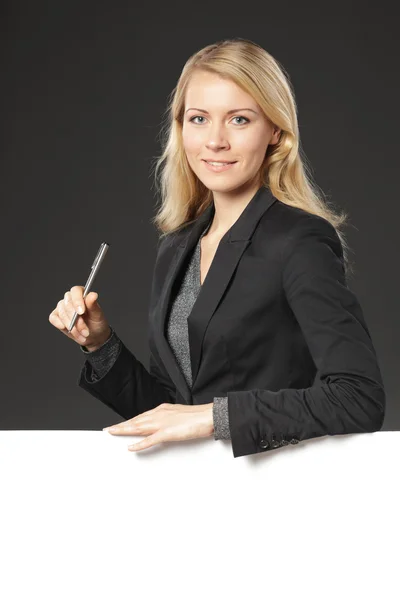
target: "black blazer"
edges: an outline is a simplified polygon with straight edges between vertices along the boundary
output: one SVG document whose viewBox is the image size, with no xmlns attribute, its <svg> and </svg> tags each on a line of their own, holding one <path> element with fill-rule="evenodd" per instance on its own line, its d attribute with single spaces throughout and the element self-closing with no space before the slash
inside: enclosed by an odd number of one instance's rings
<svg viewBox="0 0 400 600">
<path fill-rule="evenodd" d="M 159 242 L 150 297 L 149 326 L 150 373 L 123 343 L 118 358 L 108 373 L 97 382 L 90 383 L 91 365 L 86 360 L 77 384 L 125 418 L 129 419 L 162 403 L 198 404 L 211 403 L 215 396 L 228 396 L 229 423 L 234 457 L 267 451 L 283 445 L 321 436 L 378 431 L 382 426 L 385 410 L 385 392 L 375 350 L 358 300 L 346 284 L 341 243 L 333 226 L 324 219 L 278 201 L 267 188 L 261 187 L 220 242 L 208 273 L 188 319 L 188 327 L 193 384 L 190 390 L 166 339 L 166 323 L 172 296 L 201 233 L 213 217 L 215 210 L 213 202 L 197 220 L 176 233 L 170 234 Z"/>
</svg>

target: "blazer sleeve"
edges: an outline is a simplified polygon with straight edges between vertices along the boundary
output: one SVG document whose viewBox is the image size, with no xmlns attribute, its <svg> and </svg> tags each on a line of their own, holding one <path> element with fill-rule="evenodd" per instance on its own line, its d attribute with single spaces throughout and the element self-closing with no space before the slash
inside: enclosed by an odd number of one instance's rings
<svg viewBox="0 0 400 600">
<path fill-rule="evenodd" d="M 384 388 L 375 350 L 358 300 L 346 283 L 341 242 L 334 227 L 326 219 L 312 216 L 300 221 L 288 235 L 288 239 L 281 253 L 282 267 L 282 286 L 286 299 L 298 322 L 318 371 L 312 386 L 304 389 L 283 389 L 276 391 L 261 389 L 227 392 L 229 420 L 234 457 L 271 450 L 285 444 L 322 436 L 372 432 L 380 429 L 384 419 L 386 401 Z"/>
<path fill-rule="evenodd" d="M 150 355 L 150 373 L 120 339 L 119 352 L 111 367 L 100 378 L 96 378 L 95 371 L 91 362 L 87 359 L 82 368 L 78 380 L 78 386 L 82 388 L 114 411 L 126 420 L 130 419 L 163 403 L 175 403 L 175 388 L 170 379 L 159 370 L 151 354 Z"/>
<path fill-rule="evenodd" d="M 101 347 L 94 351 L 90 352 L 86 346 L 80 346 L 81 351 L 92 366 L 91 382 L 97 381 L 109 371 L 115 362 L 119 355 L 121 342 L 115 331 L 111 327 L 111 333 L 108 339 Z"/>
</svg>

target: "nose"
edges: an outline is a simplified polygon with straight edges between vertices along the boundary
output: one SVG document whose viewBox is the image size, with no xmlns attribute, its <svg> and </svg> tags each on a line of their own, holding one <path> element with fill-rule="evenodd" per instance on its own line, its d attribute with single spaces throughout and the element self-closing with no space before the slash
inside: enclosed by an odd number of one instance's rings
<svg viewBox="0 0 400 600">
<path fill-rule="evenodd" d="M 219 128 L 217 124 L 210 129 L 209 136 L 206 145 L 207 149 L 216 150 L 224 148 L 224 149 L 229 148 L 229 142 L 228 142 L 224 128 L 220 127 Z"/>
</svg>

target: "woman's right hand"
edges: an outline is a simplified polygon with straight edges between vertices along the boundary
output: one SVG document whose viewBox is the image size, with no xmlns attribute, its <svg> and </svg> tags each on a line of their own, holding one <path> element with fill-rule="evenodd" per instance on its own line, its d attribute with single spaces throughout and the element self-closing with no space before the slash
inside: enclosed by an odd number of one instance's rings
<svg viewBox="0 0 400 600">
<path fill-rule="evenodd" d="M 95 292 L 91 292 L 83 299 L 84 286 L 73 286 L 71 290 L 66 292 L 63 299 L 59 301 L 55 309 L 50 313 L 49 318 L 50 323 L 71 339 L 92 351 L 102 346 L 109 337 L 111 333 L 111 329 L 106 320 L 103 312 L 97 301 L 99 295 Z M 77 308 L 82 305 L 83 311 L 82 316 L 78 315 L 74 326 L 69 333 L 68 329 L 71 321 L 75 312 L 79 312 Z"/>
</svg>

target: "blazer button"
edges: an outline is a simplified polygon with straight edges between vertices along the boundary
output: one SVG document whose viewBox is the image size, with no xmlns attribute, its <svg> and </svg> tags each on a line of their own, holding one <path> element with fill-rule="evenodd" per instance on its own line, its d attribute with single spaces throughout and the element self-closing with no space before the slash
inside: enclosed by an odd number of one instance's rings
<svg viewBox="0 0 400 600">
<path fill-rule="evenodd" d="M 289 444 L 289 443 L 290 442 L 285 439 L 284 438 L 281 442 L 281 446 L 285 446 Z"/>
<path fill-rule="evenodd" d="M 280 446 L 280 442 L 274 439 L 273 439 L 271 443 L 271 448 L 278 448 Z"/>
<path fill-rule="evenodd" d="M 268 441 L 263 439 L 259 442 L 259 446 L 261 449 L 265 449 L 269 448 L 270 445 Z"/>
<path fill-rule="evenodd" d="M 291 444 L 295 444 L 299 443 L 299 440 L 296 438 L 292 438 L 290 441 Z"/>
</svg>

